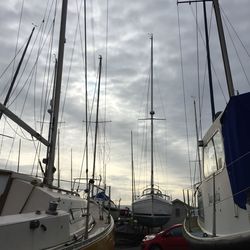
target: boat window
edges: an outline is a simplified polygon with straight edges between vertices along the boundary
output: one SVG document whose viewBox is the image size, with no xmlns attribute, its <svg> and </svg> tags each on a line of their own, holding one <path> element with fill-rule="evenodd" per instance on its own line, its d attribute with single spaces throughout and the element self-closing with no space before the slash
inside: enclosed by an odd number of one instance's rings
<svg viewBox="0 0 250 250">
<path fill-rule="evenodd" d="M 222 139 L 220 132 L 217 132 L 211 139 L 204 148 L 204 176 L 207 177 L 223 167 L 224 163 L 224 155 Z"/>
<path fill-rule="evenodd" d="M 220 132 L 217 132 L 214 136 L 213 138 L 214 142 L 216 155 L 217 163 L 217 168 L 220 169 L 223 167 L 224 163 L 224 153 L 222 137 Z"/>
<path fill-rule="evenodd" d="M 206 146 L 204 148 L 204 173 L 205 177 L 207 177 L 213 173 L 217 170 L 216 163 L 215 153 L 213 140 L 210 140 Z"/>
</svg>

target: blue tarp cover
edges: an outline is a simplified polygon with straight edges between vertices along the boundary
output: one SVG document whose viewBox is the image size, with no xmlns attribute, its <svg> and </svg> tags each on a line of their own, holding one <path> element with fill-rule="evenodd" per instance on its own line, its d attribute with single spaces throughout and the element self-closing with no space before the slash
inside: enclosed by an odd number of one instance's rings
<svg viewBox="0 0 250 250">
<path fill-rule="evenodd" d="M 240 208 L 246 209 L 247 195 L 249 191 L 250 183 L 250 93 L 246 93 L 231 98 L 221 118 L 223 140 L 224 140 L 225 159 L 227 167 L 233 195 L 234 195 L 234 201 Z"/>
<path fill-rule="evenodd" d="M 99 199 L 100 199 L 104 201 L 108 201 L 110 199 L 109 196 L 106 195 L 105 192 L 100 192 L 96 194 L 97 195 L 93 197 Z"/>
</svg>

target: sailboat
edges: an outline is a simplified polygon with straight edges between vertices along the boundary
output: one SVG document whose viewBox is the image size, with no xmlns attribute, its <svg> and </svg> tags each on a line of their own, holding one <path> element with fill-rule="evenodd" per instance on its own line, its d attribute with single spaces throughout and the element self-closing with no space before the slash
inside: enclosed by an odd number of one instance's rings
<svg viewBox="0 0 250 250">
<path fill-rule="evenodd" d="M 151 121 L 151 170 L 150 174 L 151 178 L 150 185 L 151 186 L 144 189 L 141 196 L 132 202 L 132 209 L 133 217 L 137 220 L 140 225 L 150 227 L 150 228 L 154 227 L 158 227 L 162 226 L 168 222 L 172 213 L 172 203 L 170 197 L 162 192 L 160 189 L 155 187 L 154 180 L 154 163 L 153 150 L 154 136 L 153 131 L 154 113 L 155 115 L 153 104 L 153 34 L 150 35 L 151 45 L 151 83 L 150 81 L 151 89 L 151 105 L 150 116 L 149 120 Z"/>
<path fill-rule="evenodd" d="M 54 174 L 55 170 L 54 165 L 56 140 L 58 123 L 58 119 L 63 62 L 67 11 L 67 0 L 63 0 L 62 5 L 60 35 L 59 40 L 58 59 L 55 83 L 52 100 L 51 123 L 51 132 L 48 140 L 34 130 L 26 123 L 19 118 L 4 105 L 0 103 L 0 112 L 11 119 L 47 147 L 46 167 L 43 179 L 25 174 L 8 170 L 0 170 L 0 235 L 1 249 L 9 250 L 18 249 L 22 250 L 47 249 L 53 250 L 60 249 L 84 249 L 88 250 L 101 249 L 111 250 L 114 249 L 114 240 L 113 235 L 114 221 L 103 208 L 88 196 L 88 199 L 82 198 L 78 192 L 57 187 L 53 185 Z M 88 188 L 92 186 L 93 180 L 89 179 Z M 87 190 L 88 194 L 91 190 Z"/>
<path fill-rule="evenodd" d="M 201 180 L 194 187 L 194 194 L 198 201 L 198 214 L 190 212 L 184 224 L 184 236 L 189 242 L 192 249 L 249 249 L 250 243 L 250 222 L 249 218 L 250 212 L 250 153 L 249 130 L 250 124 L 249 115 L 250 93 L 235 94 L 230 67 L 219 4 L 218 0 L 213 0 L 212 2 L 215 14 L 218 30 L 229 96 L 229 100 L 223 112 L 218 113 L 212 112 L 213 120 L 212 124 L 202 139 L 197 142 L 202 152 L 202 159 L 200 172 Z M 206 3 L 203 1 L 204 7 Z"/>
</svg>

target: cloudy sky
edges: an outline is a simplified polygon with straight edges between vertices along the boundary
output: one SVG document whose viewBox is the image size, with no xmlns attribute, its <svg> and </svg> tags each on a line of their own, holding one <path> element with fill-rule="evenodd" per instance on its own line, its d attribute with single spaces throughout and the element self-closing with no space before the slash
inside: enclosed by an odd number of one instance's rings
<svg viewBox="0 0 250 250">
<path fill-rule="evenodd" d="M 150 45 L 149 34 L 154 33 L 154 103 L 155 117 L 163 119 L 155 122 L 155 183 L 174 198 L 182 198 L 182 189 L 190 186 L 190 172 L 193 180 L 196 165 L 194 109 L 193 103 L 195 99 L 201 116 L 202 129 L 199 133 L 203 135 L 211 122 L 211 118 L 206 59 L 202 3 L 184 4 L 177 5 L 176 0 L 87 0 L 88 93 L 89 110 L 93 109 L 91 120 L 89 171 L 92 175 L 93 138 L 96 109 L 95 87 L 97 82 L 98 60 L 100 54 L 103 58 L 101 83 L 99 129 L 96 176 L 103 175 L 103 165 L 106 165 L 107 185 L 112 185 L 112 199 L 117 202 L 121 198 L 121 204 L 131 204 L 131 131 L 133 131 L 134 159 L 137 192 L 141 189 L 149 178 L 149 157 L 145 158 L 145 151 L 149 151 L 149 145 L 145 146 L 149 139 L 149 132 L 143 135 L 143 128 L 149 128 L 149 122 L 141 119 L 150 117 L 147 108 L 148 86 L 150 75 Z M 32 28 L 36 27 L 19 73 L 10 99 L 7 105 L 9 109 L 47 137 L 49 117 L 46 111 L 50 98 L 44 98 L 51 93 L 51 84 L 53 80 L 53 70 L 57 48 L 61 1 L 13 1 L 0 1 L 0 82 L 0 101 L 3 103 L 12 78 Z M 61 108 L 64 112 L 60 119 L 60 166 L 62 179 L 70 179 L 71 153 L 74 179 L 79 176 L 81 166 L 86 167 L 82 160 L 85 142 L 85 113 L 83 1 L 70 0 L 68 7 L 68 13 L 61 101 Z M 221 9 L 235 89 L 241 93 L 249 91 L 250 19 L 249 12 L 250 0 L 220 0 Z M 19 144 L 21 140 L 20 171 L 41 175 L 37 162 L 45 157 L 46 151 L 24 131 L 19 128 L 9 119 L 3 116 L 0 122 L 0 134 L 6 135 L 0 137 L 0 164 L 3 169 L 17 170 Z M 207 8 L 215 103 L 216 112 L 223 110 L 228 98 L 215 21 L 210 1 Z M 55 14 L 55 26 L 53 29 L 53 18 Z"/>
</svg>

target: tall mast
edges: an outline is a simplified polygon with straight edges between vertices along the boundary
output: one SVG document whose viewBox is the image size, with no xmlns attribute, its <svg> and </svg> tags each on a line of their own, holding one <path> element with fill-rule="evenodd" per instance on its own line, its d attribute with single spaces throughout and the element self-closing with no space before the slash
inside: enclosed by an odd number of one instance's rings
<svg viewBox="0 0 250 250">
<path fill-rule="evenodd" d="M 154 183 L 154 174 L 153 170 L 154 166 L 153 147 L 154 138 L 153 137 L 153 125 L 154 115 L 155 113 L 153 109 L 153 34 L 150 35 L 151 45 L 151 76 L 150 80 L 151 88 L 151 108 L 150 112 L 151 128 L 151 193 L 153 193 Z"/>
<path fill-rule="evenodd" d="M 234 96 L 234 89 L 232 77 L 231 72 L 230 65 L 228 57 L 226 42 L 224 34 L 224 31 L 222 23 L 220 10 L 218 0 L 213 0 L 213 3 L 215 14 L 217 25 L 220 42 L 224 66 L 227 82 L 227 84 L 229 96 L 230 97 Z"/>
<path fill-rule="evenodd" d="M 131 159 L 132 175 L 132 203 L 134 202 L 135 194 L 135 187 L 134 172 L 134 168 L 133 153 L 133 133 L 131 130 Z"/>
<path fill-rule="evenodd" d="M 85 150 L 86 154 L 86 183 L 88 186 L 88 125 L 88 92 L 87 75 L 87 30 L 86 5 L 86 0 L 84 0 L 84 35 L 85 43 L 84 47 L 85 57 L 84 56 L 85 62 L 85 115 L 86 125 L 85 129 L 86 141 L 86 145 Z"/>
<path fill-rule="evenodd" d="M 211 64 L 210 51 L 209 40 L 208 27 L 207 22 L 206 5 L 206 0 L 203 0 L 203 4 L 204 18 L 205 29 L 206 47 L 207 57 L 208 75 L 209 80 L 210 98 L 211 105 L 212 121 L 216 120 L 215 119 L 215 106 L 214 101 L 213 86 L 212 75 Z"/>
<path fill-rule="evenodd" d="M 206 15 L 205 8 L 205 2 L 208 1 L 212 1 L 213 6 L 214 8 L 217 26 L 220 43 L 223 61 L 224 67 L 227 83 L 228 90 L 229 96 L 230 97 L 234 96 L 234 89 L 232 77 L 231 72 L 230 65 L 228 57 L 226 42 L 224 32 L 221 16 L 219 4 L 219 0 L 189 0 L 187 1 L 177 1 L 177 4 L 184 3 L 200 2 L 201 1 L 203 2 L 204 14 L 205 15 Z M 206 17 L 204 18 L 205 22 L 206 22 Z M 208 41 L 205 42 L 208 44 Z"/>
<path fill-rule="evenodd" d="M 96 159 L 96 155 L 97 139 L 98 128 L 99 118 L 99 104 L 100 88 L 101 75 L 102 65 L 102 57 L 100 54 L 99 59 L 99 75 L 98 84 L 97 101 L 96 118 L 95 131 L 94 148 L 93 165 L 92 179 L 94 180 L 95 176 Z M 93 193 L 93 190 L 92 191 Z"/>
<path fill-rule="evenodd" d="M 60 31 L 59 44 L 58 57 L 58 61 L 56 73 L 56 77 L 55 94 L 53 97 L 54 98 L 53 103 L 52 122 L 52 127 L 48 150 L 48 156 L 46 169 L 46 173 L 44 182 L 49 186 L 51 186 L 53 182 L 53 174 L 55 155 L 55 149 L 57 133 L 58 123 L 59 108 L 60 100 L 61 85 L 62 77 L 63 62 L 64 52 L 64 48 L 65 38 L 66 28 L 67 8 L 68 0 L 63 0 L 62 5 L 61 22 Z"/>
<path fill-rule="evenodd" d="M 99 74 L 97 99 L 97 106 L 96 117 L 95 136 L 94 148 L 93 163 L 93 168 L 92 177 L 87 184 L 88 189 L 87 198 L 87 205 L 86 214 L 87 212 L 84 236 L 85 239 L 88 239 L 88 232 L 89 224 L 88 226 L 89 220 L 90 201 L 90 190 L 92 194 L 93 197 L 94 186 L 92 185 L 94 184 L 95 172 L 96 153 L 97 138 L 98 126 L 99 108 L 99 104 L 100 86 L 101 75 L 102 63 L 102 57 L 100 54 L 99 59 Z M 92 186 L 92 191 L 91 189 Z"/>
<path fill-rule="evenodd" d="M 58 151 L 57 158 L 58 156 L 57 168 L 58 182 L 58 188 L 60 188 L 60 131 L 58 128 L 58 132 L 57 143 L 58 141 L 57 146 Z"/>
</svg>

